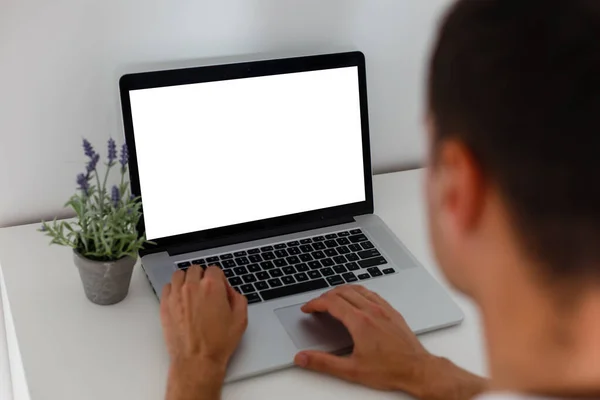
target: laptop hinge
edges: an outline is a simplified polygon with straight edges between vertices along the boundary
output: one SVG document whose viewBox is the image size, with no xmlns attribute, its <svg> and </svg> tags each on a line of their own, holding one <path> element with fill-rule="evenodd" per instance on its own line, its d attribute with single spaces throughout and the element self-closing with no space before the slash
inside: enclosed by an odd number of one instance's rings
<svg viewBox="0 0 600 400">
<path fill-rule="evenodd" d="M 274 228 L 268 230 L 256 231 L 235 235 L 229 235 L 225 237 L 216 238 L 194 243 L 185 243 L 164 249 L 161 251 L 167 251 L 171 256 L 188 253 L 235 244 L 295 233 L 305 231 L 355 222 L 354 217 L 341 217 L 339 218 L 314 221 L 282 227 Z"/>
</svg>

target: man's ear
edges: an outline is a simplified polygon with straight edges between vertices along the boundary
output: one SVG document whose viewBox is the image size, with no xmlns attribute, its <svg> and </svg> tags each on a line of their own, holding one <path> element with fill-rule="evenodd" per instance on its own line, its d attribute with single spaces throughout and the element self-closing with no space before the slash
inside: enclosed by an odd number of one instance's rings
<svg viewBox="0 0 600 400">
<path fill-rule="evenodd" d="M 464 231 L 475 228 L 478 223 L 482 213 L 484 205 L 485 188 L 483 174 L 471 151 L 462 143 L 456 140 L 445 140 L 438 144 L 436 166 L 438 177 L 440 210 L 449 217 L 456 229 Z"/>
</svg>

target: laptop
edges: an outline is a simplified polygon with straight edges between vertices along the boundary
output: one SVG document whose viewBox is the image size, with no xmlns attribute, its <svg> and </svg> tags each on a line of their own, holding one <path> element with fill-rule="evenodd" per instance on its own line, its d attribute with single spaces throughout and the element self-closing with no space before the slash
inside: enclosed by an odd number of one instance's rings
<svg viewBox="0 0 600 400">
<path fill-rule="evenodd" d="M 363 53 L 351 52 L 131 74 L 121 77 L 120 86 L 125 135 L 130 155 L 130 177 L 133 194 L 141 196 L 144 214 L 137 229 L 155 244 L 140 253 L 143 268 L 157 297 L 176 270 L 196 265 L 221 267 L 230 284 L 248 299 L 249 326 L 228 368 L 227 382 L 291 366 L 295 353 L 306 348 L 338 353 L 349 352 L 353 343 L 343 325 L 327 315 L 303 315 L 301 305 L 338 285 L 360 284 L 382 296 L 402 313 L 416 334 L 460 323 L 464 316 L 442 287 L 430 276 L 380 218 L 374 214 L 365 63 Z"/>
</svg>

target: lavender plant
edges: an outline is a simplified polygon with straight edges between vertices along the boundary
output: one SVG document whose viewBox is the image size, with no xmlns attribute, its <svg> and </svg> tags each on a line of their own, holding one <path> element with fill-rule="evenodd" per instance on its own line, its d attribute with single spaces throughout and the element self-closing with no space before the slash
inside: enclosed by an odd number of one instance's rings
<svg viewBox="0 0 600 400">
<path fill-rule="evenodd" d="M 76 222 L 57 221 L 43 222 L 40 230 L 52 238 L 51 243 L 70 247 L 88 259 L 99 261 L 114 261 L 126 256 L 137 257 L 137 253 L 147 243 L 144 236 L 139 237 L 136 227 L 141 216 L 141 201 L 130 193 L 129 183 L 125 179 L 128 167 L 128 150 L 124 143 L 118 156 L 116 142 L 111 137 L 108 141 L 108 152 L 103 177 L 98 170 L 100 156 L 87 139 L 83 139 L 83 148 L 87 161 L 85 172 L 78 175 L 76 181 L 78 186 L 76 194 L 70 198 L 64 207 L 70 207 L 75 211 L 77 218 Z M 107 190 L 107 183 L 110 172 L 116 167 L 120 173 L 120 183 Z"/>
</svg>

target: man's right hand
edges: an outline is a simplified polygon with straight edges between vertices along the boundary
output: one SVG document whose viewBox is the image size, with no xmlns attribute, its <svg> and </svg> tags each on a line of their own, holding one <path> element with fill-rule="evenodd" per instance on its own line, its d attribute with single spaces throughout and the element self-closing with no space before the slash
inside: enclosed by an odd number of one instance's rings
<svg viewBox="0 0 600 400">
<path fill-rule="evenodd" d="M 361 286 L 347 285 L 332 290 L 304 305 L 302 309 L 305 313 L 327 312 L 346 326 L 354 341 L 354 348 L 350 357 L 341 357 L 322 352 L 304 351 L 296 355 L 295 363 L 302 367 L 334 376 L 380 390 L 402 391 L 422 399 L 468 399 L 485 390 L 485 381 L 481 378 L 464 371 L 448 361 L 434 356 L 426 351 L 400 314 L 395 310 L 383 298 Z"/>
</svg>

